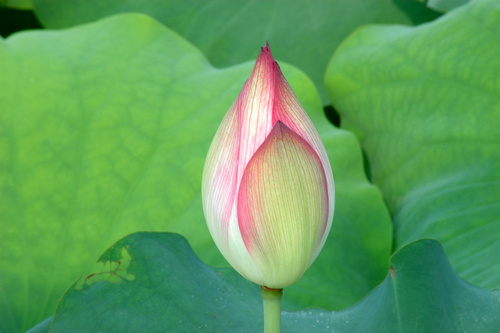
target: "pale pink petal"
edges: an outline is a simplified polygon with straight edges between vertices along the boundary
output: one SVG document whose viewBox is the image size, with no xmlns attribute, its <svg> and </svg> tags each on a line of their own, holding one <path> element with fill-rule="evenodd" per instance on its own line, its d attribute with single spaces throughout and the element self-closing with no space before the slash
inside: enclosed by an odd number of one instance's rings
<svg viewBox="0 0 500 333">
<path fill-rule="evenodd" d="M 282 288 L 295 282 L 300 278 L 310 264 L 310 260 L 321 238 L 328 213 L 328 198 L 326 178 L 319 156 L 307 142 L 281 122 L 278 121 L 263 144 L 254 155 L 247 166 L 242 179 L 238 195 L 238 222 L 243 240 L 251 256 L 261 269 L 267 287 Z"/>
<path fill-rule="evenodd" d="M 205 163 L 202 180 L 202 196 L 204 211 L 208 226 L 213 238 L 219 247 L 223 246 L 227 248 L 227 242 L 228 226 L 236 197 L 237 185 L 238 162 L 239 146 L 239 121 L 237 113 L 236 103 L 234 103 L 220 125 L 210 147 Z"/>
<path fill-rule="evenodd" d="M 311 145 L 319 157 L 327 178 L 329 202 L 327 216 L 323 230 L 321 239 L 315 252 L 311 259 L 311 263 L 314 261 L 323 246 L 330 229 L 333 217 L 335 196 L 333 175 L 327 153 L 323 143 L 314 125 L 297 98 L 283 75 L 279 65 L 275 62 L 275 96 L 273 112 L 273 122 L 281 121 Z"/>
<path fill-rule="evenodd" d="M 275 87 L 274 74 L 274 60 L 267 44 L 262 49 L 251 75 L 245 84 L 242 91 L 238 97 L 237 106 L 240 127 L 239 166 L 238 179 L 241 179 L 245 166 L 272 129 L 272 113 Z"/>
</svg>

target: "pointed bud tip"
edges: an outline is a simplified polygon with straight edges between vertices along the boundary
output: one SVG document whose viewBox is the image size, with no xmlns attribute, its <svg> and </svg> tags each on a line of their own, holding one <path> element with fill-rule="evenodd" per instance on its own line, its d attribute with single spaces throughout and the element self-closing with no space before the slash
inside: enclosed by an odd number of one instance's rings
<svg viewBox="0 0 500 333">
<path fill-rule="evenodd" d="M 273 63 L 277 62 L 275 61 L 269 46 L 267 40 L 265 46 L 261 47 L 261 52 L 259 57 L 265 57 L 268 62 Z"/>
<path fill-rule="evenodd" d="M 261 50 L 264 51 L 264 50 L 268 52 L 272 52 L 270 50 L 269 44 L 266 40 L 266 43 L 264 47 L 261 47 Z"/>
</svg>

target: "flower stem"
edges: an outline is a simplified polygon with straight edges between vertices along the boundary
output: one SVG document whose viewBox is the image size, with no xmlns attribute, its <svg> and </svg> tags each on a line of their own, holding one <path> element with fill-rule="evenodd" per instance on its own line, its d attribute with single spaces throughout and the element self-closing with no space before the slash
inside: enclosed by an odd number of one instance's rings
<svg viewBox="0 0 500 333">
<path fill-rule="evenodd" d="M 281 325 L 281 300 L 283 292 L 283 289 L 273 289 L 261 286 L 261 292 L 263 300 L 264 312 L 264 333 L 280 333 Z"/>
</svg>

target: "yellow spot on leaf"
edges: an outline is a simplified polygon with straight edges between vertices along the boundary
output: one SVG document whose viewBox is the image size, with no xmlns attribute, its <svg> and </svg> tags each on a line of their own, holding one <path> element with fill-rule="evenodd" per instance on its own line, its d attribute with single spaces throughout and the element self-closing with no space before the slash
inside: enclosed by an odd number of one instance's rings
<svg viewBox="0 0 500 333">
<path fill-rule="evenodd" d="M 135 280 L 135 275 L 127 273 L 132 258 L 127 249 L 128 246 L 121 249 L 121 257 L 119 260 L 115 261 L 98 262 L 95 266 L 91 273 L 84 278 L 82 278 L 76 283 L 75 288 L 77 290 L 81 290 L 85 284 L 91 285 L 99 281 L 107 281 L 112 283 L 119 284 L 123 282 L 124 280 L 129 281 Z"/>
</svg>

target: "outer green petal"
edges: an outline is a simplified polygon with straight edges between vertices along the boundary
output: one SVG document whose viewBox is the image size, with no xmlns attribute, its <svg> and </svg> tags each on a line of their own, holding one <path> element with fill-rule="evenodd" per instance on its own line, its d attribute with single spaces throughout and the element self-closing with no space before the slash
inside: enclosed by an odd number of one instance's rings
<svg viewBox="0 0 500 333">
<path fill-rule="evenodd" d="M 249 253 L 261 269 L 264 276 L 264 281 L 255 281 L 252 276 L 247 276 L 251 281 L 273 288 L 283 288 L 296 282 L 303 274 L 309 265 L 328 223 L 329 203 L 326 176 L 319 156 L 307 142 L 281 122 L 277 122 L 269 136 L 250 161 L 243 175 L 238 196 L 238 218 L 241 234 Z"/>
</svg>

